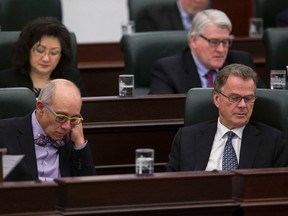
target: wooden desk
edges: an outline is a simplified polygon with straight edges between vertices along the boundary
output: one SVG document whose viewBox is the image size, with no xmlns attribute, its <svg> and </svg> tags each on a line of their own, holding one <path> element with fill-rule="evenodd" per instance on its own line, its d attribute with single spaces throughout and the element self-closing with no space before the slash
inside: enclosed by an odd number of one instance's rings
<svg viewBox="0 0 288 216">
<path fill-rule="evenodd" d="M 235 176 L 233 178 L 233 196 L 235 200 L 239 201 L 242 213 L 246 216 L 262 216 L 275 215 L 279 216 L 283 215 L 288 215 L 288 168 L 271 168 L 269 169 L 258 169 L 238 170 L 234 171 Z"/>
<path fill-rule="evenodd" d="M 231 216 L 233 211 L 239 206 L 232 199 L 232 173 L 194 172 L 180 172 L 178 173 L 157 173 L 153 176 L 147 177 L 138 177 L 134 175 L 122 175 L 100 176 L 76 178 L 64 178 L 56 180 L 59 186 L 57 205 L 59 210 L 65 215 L 125 215 L 141 216 L 144 215 L 166 215 L 203 215 L 223 216 L 227 215 Z"/>
<path fill-rule="evenodd" d="M 184 118 L 185 101 L 186 97 L 184 94 L 174 94 L 170 95 L 150 95 L 130 97 L 120 97 L 116 96 L 100 97 L 86 97 L 82 98 L 83 103 L 81 113 L 86 123 L 87 122 L 110 122 L 129 121 L 156 120 L 175 119 L 179 119 L 183 120 Z"/>
<path fill-rule="evenodd" d="M 127 98 L 113 97 L 103 97 L 83 98 L 82 114 L 85 120 L 84 125 L 85 138 L 89 140 L 94 157 L 94 161 L 98 174 L 113 174 L 134 173 L 135 149 L 147 147 L 155 149 L 156 171 L 164 171 L 164 165 L 168 161 L 168 157 L 171 147 L 172 141 L 178 129 L 183 125 L 185 101 L 185 95 L 150 95 Z"/>
<path fill-rule="evenodd" d="M 56 201 L 56 190 L 57 184 L 53 182 L 30 182 L 4 182 L 0 184 L 0 194 L 1 200 L 0 211 L 0 215 L 4 215 L 6 216 L 13 215 L 22 216 L 20 215 L 39 216 L 45 216 L 60 216 L 61 214 L 55 209 Z"/>
</svg>

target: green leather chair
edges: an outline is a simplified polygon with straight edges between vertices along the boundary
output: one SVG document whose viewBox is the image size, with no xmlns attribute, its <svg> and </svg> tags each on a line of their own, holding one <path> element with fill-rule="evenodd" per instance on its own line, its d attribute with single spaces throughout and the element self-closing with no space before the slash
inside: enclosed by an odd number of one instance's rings
<svg viewBox="0 0 288 216">
<path fill-rule="evenodd" d="M 264 29 L 270 27 L 275 27 L 276 25 L 276 15 L 283 10 L 288 8 L 288 1 L 286 0 L 254 0 L 254 13 L 255 17 L 258 17 L 263 19 L 263 23 Z"/>
<path fill-rule="evenodd" d="M 10 68 L 8 67 L 13 67 L 13 59 L 14 45 L 18 38 L 20 33 L 20 31 L 0 31 L 0 70 L 3 69 Z M 71 40 L 73 52 L 73 56 L 72 67 L 78 68 L 77 49 L 77 41 L 75 33 L 71 33 Z"/>
<path fill-rule="evenodd" d="M 60 21 L 62 21 L 62 9 L 61 0 L 0 0 L 0 24 L 2 31 L 19 31 L 29 22 L 40 16 L 52 16 L 56 17 Z"/>
<path fill-rule="evenodd" d="M 13 117 L 20 117 L 24 116 L 28 114 L 34 110 L 36 106 L 36 100 L 34 92 L 27 88 L 22 87 L 19 87 L 15 88 L 0 88 L 0 119 L 8 118 Z"/>
<path fill-rule="evenodd" d="M 255 100 L 254 110 L 252 114 L 251 119 L 252 120 L 264 123 L 271 126 L 283 131 L 287 128 L 288 124 L 288 95 L 286 91 L 281 90 L 261 89 L 257 89 L 256 92 L 257 99 Z M 217 119 L 218 115 L 218 110 L 214 104 L 212 96 L 212 88 L 193 88 L 188 91 L 186 98 L 185 106 L 184 125 L 187 126 L 195 124 L 200 122 Z"/>
<path fill-rule="evenodd" d="M 137 22 L 137 21 L 142 14 L 143 10 L 144 10 L 147 8 L 149 8 L 158 5 L 166 5 L 173 4 L 177 1 L 175 0 L 128 0 L 128 5 L 129 19 L 134 21 Z"/>
<path fill-rule="evenodd" d="M 263 37 L 265 48 L 265 57 L 266 61 L 265 70 L 265 81 L 268 87 L 269 85 L 270 87 L 270 70 L 273 69 L 282 69 L 286 70 L 286 66 L 288 65 L 288 58 L 287 60 L 288 52 L 288 27 L 277 27 L 272 28 L 269 28 L 265 29 L 264 34 L 264 39 Z"/>
<path fill-rule="evenodd" d="M 122 51 L 124 55 L 125 73 L 134 74 L 135 78 L 135 94 L 147 94 L 149 90 L 150 86 L 150 72 L 152 64 L 158 59 L 166 56 L 173 55 L 180 51 L 187 46 L 188 42 L 187 36 L 187 32 L 183 31 L 159 31 L 155 32 L 147 32 L 124 35 L 121 39 L 120 43 Z"/>
</svg>

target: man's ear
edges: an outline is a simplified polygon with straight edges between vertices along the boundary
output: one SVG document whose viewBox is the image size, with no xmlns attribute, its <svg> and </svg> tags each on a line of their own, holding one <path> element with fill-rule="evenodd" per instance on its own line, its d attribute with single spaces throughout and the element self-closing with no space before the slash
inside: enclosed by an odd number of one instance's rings
<svg viewBox="0 0 288 216">
<path fill-rule="evenodd" d="M 219 98 L 220 98 L 218 93 L 214 91 L 213 92 L 213 100 L 216 107 L 219 108 Z"/>
<path fill-rule="evenodd" d="M 44 111 L 44 107 L 45 107 L 42 101 L 37 100 L 36 103 L 36 112 L 42 115 Z"/>
</svg>

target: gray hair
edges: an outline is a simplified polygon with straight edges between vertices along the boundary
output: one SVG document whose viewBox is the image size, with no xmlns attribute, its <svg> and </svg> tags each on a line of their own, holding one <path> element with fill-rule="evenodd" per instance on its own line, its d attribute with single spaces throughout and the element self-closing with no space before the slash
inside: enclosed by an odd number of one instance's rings
<svg viewBox="0 0 288 216">
<path fill-rule="evenodd" d="M 188 34 L 188 40 L 190 45 L 190 36 L 193 35 L 198 36 L 202 34 L 205 28 L 208 24 L 213 23 L 217 25 L 217 26 L 221 28 L 226 29 L 230 32 L 232 31 L 232 24 L 230 20 L 227 15 L 223 12 L 219 10 L 213 9 L 206 9 L 208 10 L 204 10 L 197 13 L 193 19 L 192 24 L 190 30 Z"/>
<path fill-rule="evenodd" d="M 221 69 L 217 75 L 216 79 L 214 83 L 214 91 L 218 92 L 222 91 L 223 86 L 225 85 L 229 76 L 231 75 L 242 78 L 244 80 L 248 80 L 252 79 L 255 85 L 255 89 L 256 88 L 257 82 L 257 75 L 255 71 L 251 68 L 245 65 L 239 64 L 230 64 Z"/>
<path fill-rule="evenodd" d="M 68 80 L 62 79 L 53 79 L 55 80 L 51 80 L 45 84 L 45 85 L 41 90 L 38 99 L 47 104 L 52 105 L 53 103 L 53 96 L 55 95 L 56 91 L 56 86 L 59 85 L 70 87 L 72 87 L 76 89 L 80 96 L 81 94 L 79 88 L 72 82 Z"/>
<path fill-rule="evenodd" d="M 52 104 L 53 100 L 53 98 L 52 98 L 55 92 L 56 85 L 55 82 L 51 82 L 51 81 L 49 82 L 41 89 L 38 99 L 50 105 Z"/>
</svg>

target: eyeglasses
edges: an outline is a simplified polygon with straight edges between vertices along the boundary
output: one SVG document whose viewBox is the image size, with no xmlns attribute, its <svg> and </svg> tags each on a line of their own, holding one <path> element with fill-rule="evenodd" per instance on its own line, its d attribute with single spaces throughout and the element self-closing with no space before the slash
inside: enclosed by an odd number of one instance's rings
<svg viewBox="0 0 288 216">
<path fill-rule="evenodd" d="M 224 48 L 225 47 L 230 47 L 232 44 L 232 40 L 231 38 L 222 40 L 216 39 L 209 39 L 202 35 L 200 35 L 200 37 L 207 41 L 210 47 L 218 47 L 222 42 Z"/>
<path fill-rule="evenodd" d="M 79 124 L 84 120 L 82 116 L 81 115 L 80 113 L 79 116 L 75 116 L 69 117 L 63 114 L 57 114 L 49 105 L 44 103 L 44 106 L 47 108 L 49 112 L 55 116 L 55 121 L 59 123 L 64 123 L 68 121 L 69 119 L 70 121 L 70 125 L 74 126 Z"/>
<path fill-rule="evenodd" d="M 243 98 L 246 104 L 247 103 L 254 103 L 257 97 L 253 95 L 249 95 L 243 96 L 243 97 L 237 94 L 232 94 L 228 96 L 222 93 L 223 92 L 217 92 L 219 93 L 223 96 L 227 98 L 230 102 L 235 103 L 239 103 Z"/>
<path fill-rule="evenodd" d="M 40 44 L 41 45 L 36 45 L 36 46 L 32 48 L 32 51 L 37 55 L 42 57 L 46 55 L 47 53 L 50 58 L 59 58 L 61 55 L 61 50 L 57 49 L 52 49 L 48 51 L 46 51 L 46 47 Z"/>
</svg>

